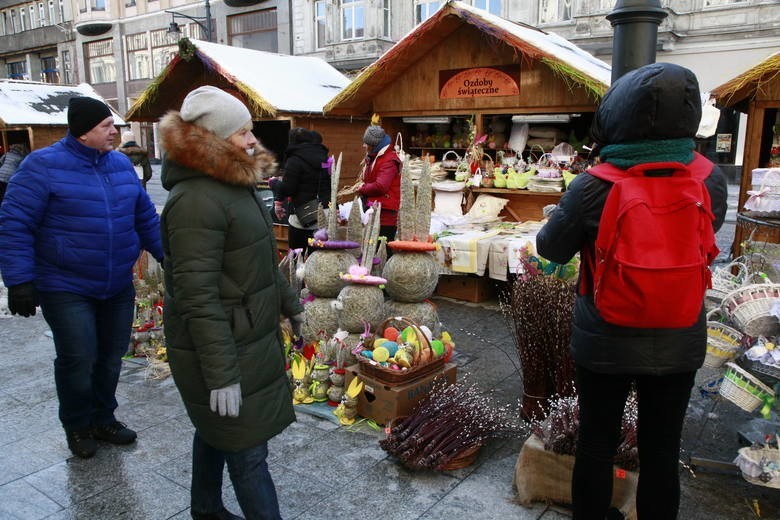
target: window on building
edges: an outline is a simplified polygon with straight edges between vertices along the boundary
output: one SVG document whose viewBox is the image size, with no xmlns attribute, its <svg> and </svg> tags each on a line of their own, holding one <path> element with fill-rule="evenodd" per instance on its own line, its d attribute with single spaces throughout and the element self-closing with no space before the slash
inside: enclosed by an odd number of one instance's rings
<svg viewBox="0 0 780 520">
<path fill-rule="evenodd" d="M 246 48 L 271 52 L 278 52 L 277 15 L 276 8 L 245 13 L 228 17 L 228 28 L 230 45 Z"/>
<path fill-rule="evenodd" d="M 24 7 L 20 7 L 22 8 L 19 8 L 19 27 L 20 31 L 27 31 L 26 10 Z"/>
<path fill-rule="evenodd" d="M 48 6 L 49 20 L 50 24 L 54 24 L 57 23 L 57 17 L 55 5 L 54 0 L 48 0 Z"/>
<path fill-rule="evenodd" d="M 72 67 L 70 55 L 70 50 L 63 50 L 61 55 L 62 57 L 62 62 L 63 80 L 65 84 L 73 84 L 72 71 Z"/>
<path fill-rule="evenodd" d="M 15 62 L 7 62 L 7 69 L 8 77 L 12 79 L 29 80 L 27 69 L 27 65 L 25 61 L 19 61 Z"/>
<path fill-rule="evenodd" d="M 186 24 L 185 28 L 187 32 L 188 37 L 205 41 L 209 40 L 208 39 L 205 29 L 201 24 L 193 22 Z M 216 21 L 213 17 L 211 20 L 211 29 L 212 41 L 217 41 L 216 25 Z M 205 24 L 205 20 L 201 23 Z"/>
<path fill-rule="evenodd" d="M 437 0 L 433 1 L 429 0 L 415 0 L 415 23 L 417 24 L 421 23 L 429 18 L 439 9 L 441 2 Z"/>
<path fill-rule="evenodd" d="M 90 42 L 85 44 L 85 54 L 86 66 L 89 76 L 88 81 L 91 83 L 107 83 L 116 81 L 116 66 L 113 51 L 113 39 L 106 39 Z"/>
<path fill-rule="evenodd" d="M 36 10 L 34 5 L 30 5 L 29 8 L 29 15 L 30 29 L 33 29 L 39 26 L 37 22 L 37 15 Z"/>
<path fill-rule="evenodd" d="M 45 57 L 41 57 L 41 81 L 45 83 L 59 83 L 60 81 L 56 56 L 47 56 Z"/>
<path fill-rule="evenodd" d="M 382 29 L 381 36 L 386 38 L 390 38 L 391 30 L 391 19 L 390 0 L 382 0 Z"/>
<path fill-rule="evenodd" d="M 106 5 L 105 0 L 92 0 L 92 6 L 91 6 L 93 11 L 105 11 L 106 9 Z"/>
<path fill-rule="evenodd" d="M 65 0 L 58 0 L 59 16 L 60 22 L 62 23 L 66 21 L 67 20 L 65 14 Z"/>
<path fill-rule="evenodd" d="M 152 52 L 152 75 L 155 76 L 161 72 L 175 56 L 178 52 L 177 37 L 168 33 L 166 29 L 160 29 L 151 32 L 150 37 Z M 186 34 L 181 35 L 186 37 Z"/>
<path fill-rule="evenodd" d="M 3 11 L 1 12 L 0 13 L 0 34 L 5 35 L 9 34 L 8 27 L 7 11 Z"/>
<path fill-rule="evenodd" d="M 44 27 L 42 26 L 50 25 L 47 23 L 46 16 L 46 11 L 45 6 L 43 2 L 39 2 L 38 5 L 38 12 L 39 26 Z"/>
<path fill-rule="evenodd" d="M 151 57 L 148 46 L 148 38 L 146 32 L 126 36 L 126 44 L 128 68 L 128 80 L 148 79 L 152 77 Z"/>
<path fill-rule="evenodd" d="M 540 0 L 539 7 L 539 22 L 540 24 L 561 22 L 571 20 L 572 18 L 572 0 Z"/>
<path fill-rule="evenodd" d="M 19 31 L 18 24 L 17 15 L 15 10 L 11 10 L 10 13 L 10 33 L 13 34 L 17 33 Z"/>
<path fill-rule="evenodd" d="M 136 0 L 126 0 L 125 5 L 125 7 L 132 7 L 136 6 Z"/>
<path fill-rule="evenodd" d="M 341 0 L 341 28 L 342 40 L 352 40 L 364 37 L 365 25 L 364 5 L 362 0 Z"/>
<path fill-rule="evenodd" d="M 484 10 L 490 13 L 498 16 L 502 16 L 502 0 L 473 0 L 473 6 L 480 9 Z"/>
<path fill-rule="evenodd" d="M 746 0 L 704 0 L 704 7 L 708 7 L 719 6 L 737 3 L 741 3 Z"/>
<path fill-rule="evenodd" d="M 327 42 L 327 0 L 318 0 L 314 2 L 314 32 L 316 48 L 319 49 L 324 48 Z"/>
</svg>

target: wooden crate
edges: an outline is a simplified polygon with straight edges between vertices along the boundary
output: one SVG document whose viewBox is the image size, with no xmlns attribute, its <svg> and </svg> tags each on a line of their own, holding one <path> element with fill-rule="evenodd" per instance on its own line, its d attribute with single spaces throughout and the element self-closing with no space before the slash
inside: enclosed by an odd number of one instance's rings
<svg viewBox="0 0 780 520">
<path fill-rule="evenodd" d="M 440 275 L 435 294 L 441 296 L 472 302 L 480 302 L 491 299 L 495 296 L 495 291 L 492 282 L 488 277 L 472 275 Z"/>
<path fill-rule="evenodd" d="M 288 225 L 275 223 L 274 226 L 274 233 L 277 244 L 277 247 L 280 253 L 286 254 L 289 248 L 288 245 Z"/>
</svg>

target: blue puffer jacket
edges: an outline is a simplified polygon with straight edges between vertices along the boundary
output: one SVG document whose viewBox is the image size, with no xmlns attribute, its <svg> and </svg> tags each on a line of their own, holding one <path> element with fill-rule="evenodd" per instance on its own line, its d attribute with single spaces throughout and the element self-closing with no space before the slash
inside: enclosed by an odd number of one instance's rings
<svg viewBox="0 0 780 520">
<path fill-rule="evenodd" d="M 10 286 L 32 281 L 38 291 L 63 291 L 101 299 L 111 297 L 132 283 L 132 269 L 142 246 L 158 260 L 163 258 L 158 216 L 129 159 L 116 151 L 106 153 L 84 146 L 69 133 L 65 138 L 49 147 L 32 152 L 21 164 L 10 182 L 0 210 L 0 267 L 5 285 Z"/>
</svg>

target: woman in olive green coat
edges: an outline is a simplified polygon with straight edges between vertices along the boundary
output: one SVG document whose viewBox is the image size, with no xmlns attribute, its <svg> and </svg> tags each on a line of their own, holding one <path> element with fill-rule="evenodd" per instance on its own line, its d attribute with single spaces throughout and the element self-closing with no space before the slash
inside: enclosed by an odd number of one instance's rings
<svg viewBox="0 0 780 520">
<path fill-rule="evenodd" d="M 237 518 L 227 511 L 221 501 L 222 470 L 226 461 L 238 500 L 247 518 L 279 518 L 274 486 L 266 466 L 267 441 L 295 420 L 285 368 L 279 321 L 280 315 L 289 316 L 297 327 L 304 309 L 277 267 L 277 253 L 271 218 L 254 186 L 277 167 L 272 157 L 252 136 L 251 114 L 237 98 L 215 87 L 201 87 L 187 94 L 180 112 L 169 112 L 160 123 L 161 140 L 167 153 L 162 168 L 162 185 L 170 192 L 161 218 L 166 289 L 164 323 L 171 372 L 196 430 L 193 451 L 192 518 Z"/>
</svg>

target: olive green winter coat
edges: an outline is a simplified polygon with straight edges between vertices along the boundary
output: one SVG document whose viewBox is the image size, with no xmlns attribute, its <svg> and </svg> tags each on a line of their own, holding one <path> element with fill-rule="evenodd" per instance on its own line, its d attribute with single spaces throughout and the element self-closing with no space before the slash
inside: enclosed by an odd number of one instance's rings
<svg viewBox="0 0 780 520">
<path fill-rule="evenodd" d="M 165 335 L 171 371 L 189 415 L 199 434 L 208 444 L 220 450 L 234 452 L 258 445 L 279 433 L 295 419 L 285 367 L 279 322 L 280 315 L 291 316 L 304 310 L 277 267 L 277 252 L 271 217 L 255 190 L 256 182 L 276 169 L 272 156 L 258 145 L 254 157 L 198 126 L 182 120 L 177 112 L 170 112 L 160 123 L 161 139 L 167 152 L 162 169 L 162 185 L 170 192 L 161 219 L 166 290 L 164 312 Z M 222 417 L 209 409 L 210 391 L 228 386 L 240 382 L 243 401 L 238 418 Z"/>
</svg>

